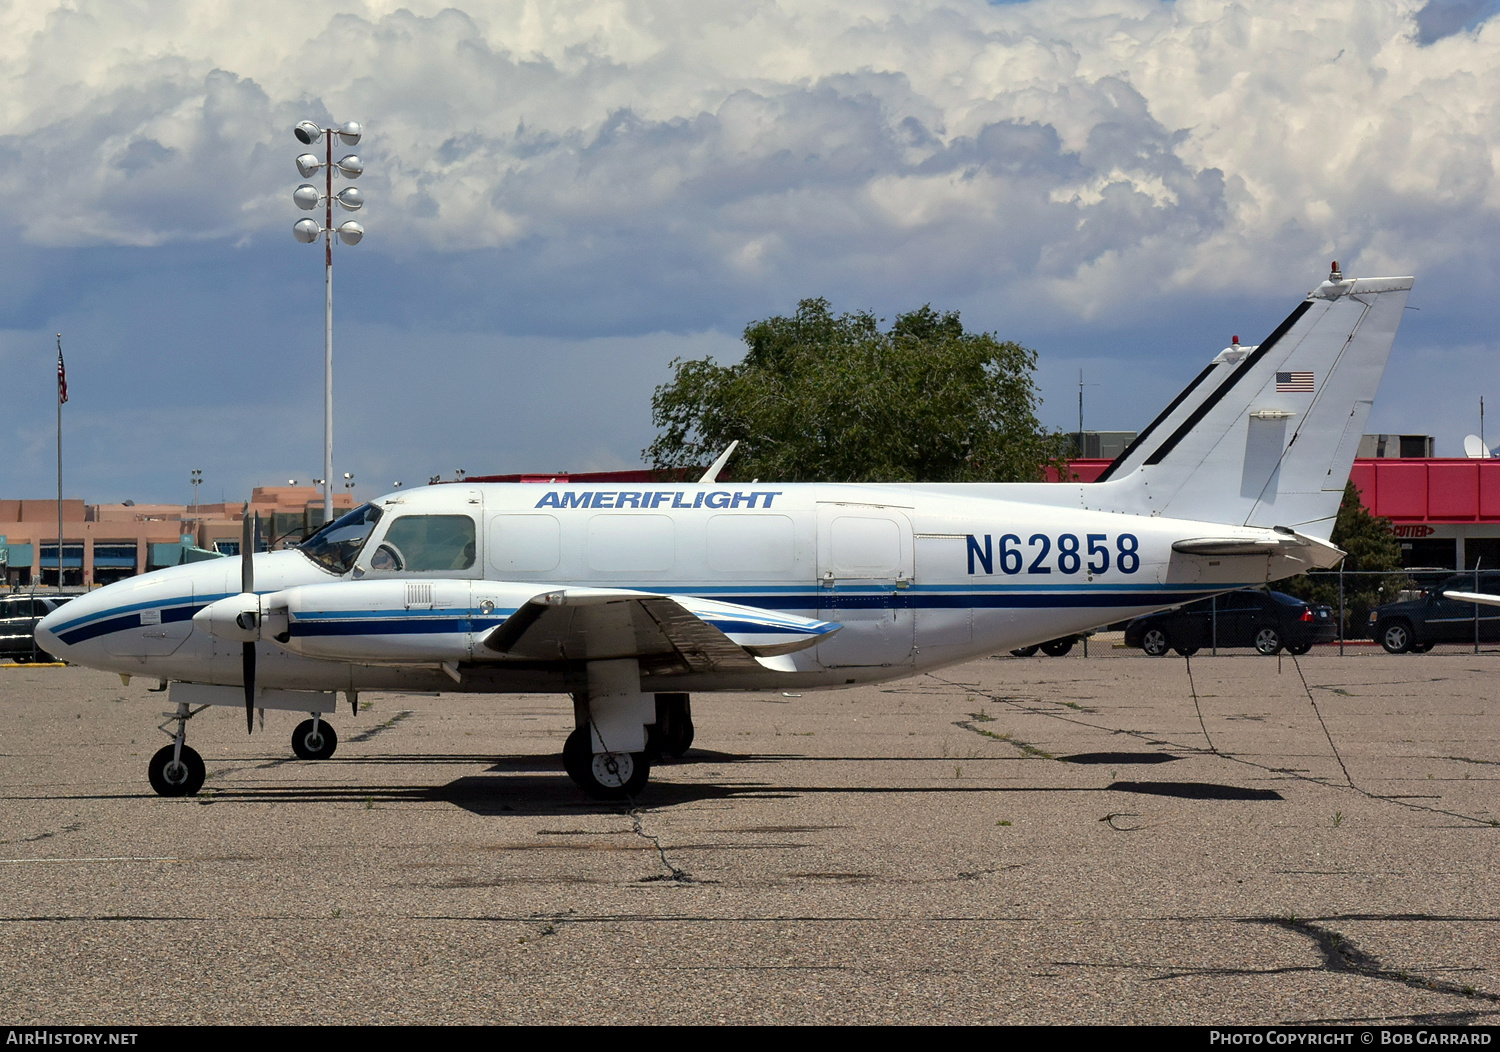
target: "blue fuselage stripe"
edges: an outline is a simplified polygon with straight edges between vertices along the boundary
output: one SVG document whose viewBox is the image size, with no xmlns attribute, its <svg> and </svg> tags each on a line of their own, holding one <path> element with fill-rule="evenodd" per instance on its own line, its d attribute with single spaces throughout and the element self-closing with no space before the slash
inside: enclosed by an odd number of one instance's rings
<svg viewBox="0 0 1500 1052">
<path fill-rule="evenodd" d="M 1169 585 L 1103 586 L 1035 586 L 992 584 L 893 587 L 888 584 L 808 590 L 803 586 L 757 586 L 720 591 L 680 587 L 639 590 L 660 595 L 679 595 L 796 615 L 798 611 L 957 609 L 1101 609 L 1176 606 L 1245 585 L 1227 583 L 1187 590 Z M 512 611 L 497 611 L 499 617 L 479 616 L 477 610 L 434 611 L 427 613 L 400 611 L 328 611 L 309 618 L 294 618 L 289 626 L 292 635 L 430 634 L 482 631 L 500 624 Z M 141 610 L 160 609 L 162 624 L 189 620 L 211 602 L 224 597 L 216 595 L 125 605 L 60 624 L 56 634 L 63 643 L 71 645 L 111 633 L 141 628 Z M 708 621 L 726 631 L 746 633 L 809 632 L 818 631 L 802 625 L 778 625 L 709 617 Z"/>
</svg>

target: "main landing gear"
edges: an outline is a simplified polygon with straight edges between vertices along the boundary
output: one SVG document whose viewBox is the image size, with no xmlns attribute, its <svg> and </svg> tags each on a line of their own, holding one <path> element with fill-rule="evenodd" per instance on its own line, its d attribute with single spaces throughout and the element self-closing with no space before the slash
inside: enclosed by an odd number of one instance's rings
<svg viewBox="0 0 1500 1052">
<path fill-rule="evenodd" d="M 575 730 L 568 736 L 563 749 L 563 767 L 571 779 L 590 797 L 601 800 L 622 800 L 634 798 L 648 783 L 651 767 L 667 756 L 680 759 L 689 749 L 695 736 L 688 693 L 661 693 L 651 698 L 651 710 L 640 705 L 649 698 L 639 694 L 627 701 L 610 696 L 575 695 Z M 655 723 L 631 725 L 626 713 L 617 710 L 625 706 L 635 708 L 637 717 L 654 710 Z M 596 750 L 595 738 L 606 747 L 612 742 L 623 744 L 626 749 L 643 740 L 645 747 L 637 751 Z M 630 731 L 639 726 L 633 738 Z"/>
<path fill-rule="evenodd" d="M 199 792 L 206 778 L 205 765 L 199 753 L 184 742 L 187 721 L 211 706 L 202 704 L 196 708 L 180 701 L 173 711 L 162 714 L 167 718 L 159 727 L 173 742 L 154 754 L 148 766 L 148 777 L 153 790 L 160 796 L 192 796 Z M 339 741 L 333 727 L 314 712 L 311 718 L 298 725 L 292 736 L 292 749 L 298 758 L 306 760 L 323 760 L 333 756 Z"/>
</svg>

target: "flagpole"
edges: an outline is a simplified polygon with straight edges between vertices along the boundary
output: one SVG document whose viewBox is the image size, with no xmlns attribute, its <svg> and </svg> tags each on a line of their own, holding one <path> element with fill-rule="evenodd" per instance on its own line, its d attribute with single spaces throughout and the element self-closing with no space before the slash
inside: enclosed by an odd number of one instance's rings
<svg viewBox="0 0 1500 1052">
<path fill-rule="evenodd" d="M 66 385 L 60 333 L 57 333 L 58 361 L 57 424 L 57 491 L 58 531 L 57 562 L 58 578 L 57 585 L 60 593 L 63 585 L 63 512 L 61 407 L 66 398 Z"/>
</svg>

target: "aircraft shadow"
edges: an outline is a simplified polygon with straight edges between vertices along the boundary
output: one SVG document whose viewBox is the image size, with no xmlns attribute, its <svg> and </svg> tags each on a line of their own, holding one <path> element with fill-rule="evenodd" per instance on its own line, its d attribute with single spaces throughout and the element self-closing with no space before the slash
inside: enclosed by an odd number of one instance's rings
<svg viewBox="0 0 1500 1052">
<path fill-rule="evenodd" d="M 380 782 L 360 785 L 259 785 L 240 787 L 210 782 L 193 801 L 203 805 L 239 803 L 354 803 L 370 808 L 392 804 L 447 803 L 484 816 L 596 813 L 618 814 L 639 806 L 653 809 L 707 801 L 792 799 L 812 795 L 955 796 L 1011 794 L 1123 792 L 1186 799 L 1229 801 L 1283 800 L 1276 791 L 1198 782 L 1115 781 L 1107 786 L 996 785 L 962 780 L 933 785 L 812 785 L 739 780 L 674 782 L 672 771 L 700 765 L 765 765 L 785 761 L 840 762 L 851 759 L 869 761 L 870 757 L 811 757 L 789 754 L 737 754 L 694 749 L 681 759 L 669 759 L 654 768 L 652 782 L 632 801 L 595 801 L 584 796 L 562 769 L 561 758 L 553 754 L 397 754 L 328 760 L 327 766 L 488 765 L 483 774 L 466 775 L 441 785 Z M 1067 757 L 1075 763 L 1163 763 L 1177 758 L 1166 754 L 1102 753 Z M 144 794 L 109 794 L 108 799 L 150 795 Z M 91 795 L 69 799 L 102 799 Z"/>
</svg>

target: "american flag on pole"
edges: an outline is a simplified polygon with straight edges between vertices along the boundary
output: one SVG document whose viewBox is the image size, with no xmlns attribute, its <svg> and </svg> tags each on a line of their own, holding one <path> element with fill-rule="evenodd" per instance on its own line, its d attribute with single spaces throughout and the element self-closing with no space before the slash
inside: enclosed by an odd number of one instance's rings
<svg viewBox="0 0 1500 1052">
<path fill-rule="evenodd" d="M 1276 393 L 1314 393 L 1314 373 L 1309 371 L 1276 372 Z"/>
<path fill-rule="evenodd" d="M 68 402 L 68 391 L 64 360 L 59 337 L 58 344 L 58 361 L 57 368 L 59 405 Z"/>
</svg>

